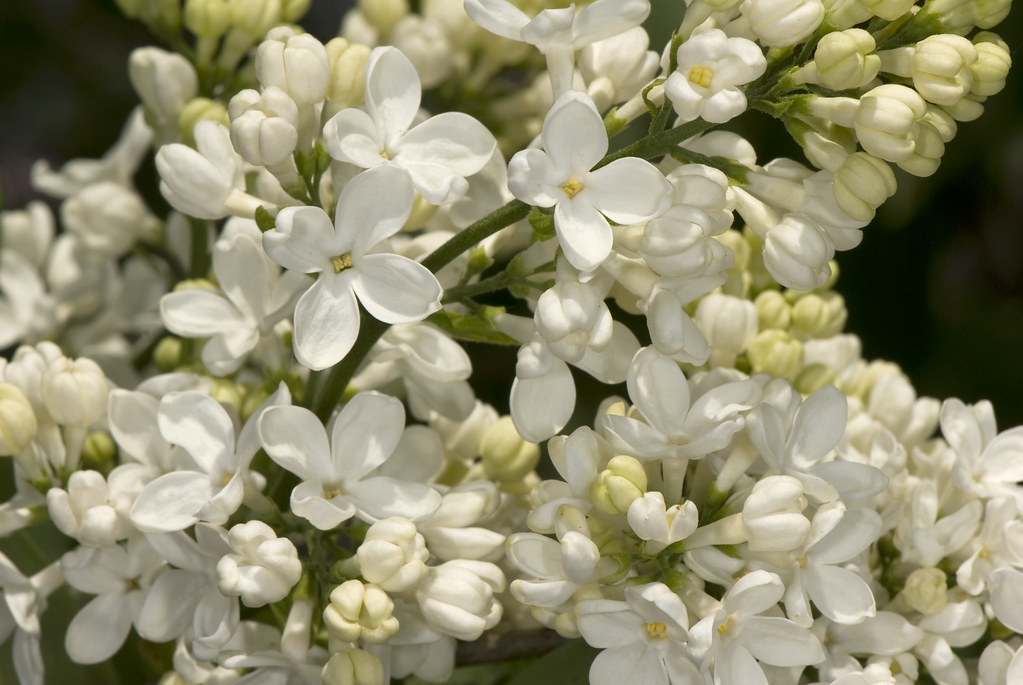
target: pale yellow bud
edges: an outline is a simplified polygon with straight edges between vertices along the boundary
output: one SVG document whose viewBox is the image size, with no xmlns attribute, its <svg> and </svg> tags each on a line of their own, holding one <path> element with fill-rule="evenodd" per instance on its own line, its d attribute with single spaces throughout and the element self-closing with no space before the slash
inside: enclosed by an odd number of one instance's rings
<svg viewBox="0 0 1023 685">
<path fill-rule="evenodd" d="M 792 379 L 801 368 L 803 356 L 803 347 L 801 342 L 790 337 L 787 332 L 775 329 L 770 329 L 758 333 L 748 345 L 746 351 L 753 373 L 767 373 L 771 376 Z"/>
<path fill-rule="evenodd" d="M 620 454 L 609 461 L 605 470 L 601 472 L 590 488 L 590 498 L 597 509 L 611 515 L 627 513 L 630 504 L 646 492 L 647 478 L 643 464 L 633 457 Z"/>
<path fill-rule="evenodd" d="M 974 38 L 978 57 L 977 61 L 970 66 L 973 77 L 973 82 L 970 89 L 971 94 L 981 97 L 986 97 L 996 94 L 1004 88 L 1008 71 L 1011 65 L 1011 58 L 1007 44 L 996 35 L 988 32 L 981 32 Z"/>
<path fill-rule="evenodd" d="M 866 152 L 860 151 L 848 156 L 836 172 L 833 192 L 840 209 L 853 219 L 860 221 L 870 221 L 874 216 L 876 209 L 895 193 L 897 186 L 895 174 L 886 162 Z"/>
<path fill-rule="evenodd" d="M 815 363 L 807 366 L 800 371 L 793 384 L 797 391 L 804 396 L 808 396 L 828 385 L 834 384 L 836 380 L 836 376 L 834 371 L 831 367 L 824 364 Z"/>
<path fill-rule="evenodd" d="M 239 411 L 242 405 L 242 397 L 238 387 L 234 382 L 228 379 L 216 379 L 210 392 L 210 396 L 217 401 L 223 404 L 229 405 L 235 409 L 235 411 Z"/>
<path fill-rule="evenodd" d="M 944 572 L 934 567 L 922 567 L 914 570 L 908 577 L 902 594 L 909 606 L 913 609 L 927 615 L 940 611 L 947 603 L 947 579 Z"/>
<path fill-rule="evenodd" d="M 162 339 L 158 342 L 153 354 L 153 361 L 161 371 L 168 372 L 175 370 L 181 364 L 182 352 L 182 342 L 178 337 L 168 336 Z"/>
<path fill-rule="evenodd" d="M 207 98 L 199 97 L 191 100 L 181 108 L 178 114 L 178 131 L 187 145 L 194 145 L 193 131 L 197 123 L 204 120 L 217 121 L 226 127 L 230 127 L 230 120 L 227 109 L 221 104 Z"/>
<path fill-rule="evenodd" d="M 107 464 L 112 461 L 117 451 L 116 445 L 112 439 L 107 433 L 101 432 L 92 432 L 86 436 L 82 450 L 82 455 L 83 465 L 88 468 Z"/>
<path fill-rule="evenodd" d="M 295 23 L 305 15 L 311 5 L 311 0 L 282 0 L 282 21 L 286 23 Z"/>
<path fill-rule="evenodd" d="M 876 16 L 880 17 L 889 21 L 893 21 L 902 17 L 907 14 L 911 7 L 915 4 L 914 0 L 860 0 L 861 4 L 869 11 Z"/>
<path fill-rule="evenodd" d="M 778 329 L 785 330 L 790 326 L 792 318 L 792 308 L 783 295 L 778 290 L 765 290 L 754 299 L 754 306 L 756 307 L 759 325 L 760 329 Z"/>
<path fill-rule="evenodd" d="M 323 619 L 331 638 L 341 642 L 353 642 L 358 638 L 374 644 L 382 644 L 397 632 L 398 620 L 393 617 L 394 603 L 384 590 L 374 584 L 365 584 L 358 580 L 349 580 L 334 588 L 330 595 L 330 603 L 323 611 Z"/>
<path fill-rule="evenodd" d="M 821 85 L 834 90 L 843 90 L 862 87 L 875 78 L 881 65 L 881 58 L 873 54 L 876 45 L 872 35 L 863 29 L 853 28 L 843 31 L 830 33 L 821 38 L 815 51 L 814 58 L 817 80 Z"/>
<path fill-rule="evenodd" d="M 0 456 L 9 456 L 21 451 L 32 440 L 38 429 L 37 419 L 29 401 L 21 389 L 10 383 L 0 383 Z"/>
<path fill-rule="evenodd" d="M 271 28 L 280 23 L 283 19 L 281 0 L 230 0 L 231 6 L 231 20 L 235 29 L 245 35 L 261 40 Z"/>
<path fill-rule="evenodd" d="M 400 20 L 410 13 L 410 8 L 407 0 L 358 0 L 357 7 L 369 24 L 384 34 L 389 33 Z"/>
<path fill-rule="evenodd" d="M 370 47 L 359 44 L 352 44 L 343 38 L 334 38 L 325 45 L 330 63 L 330 80 L 327 93 L 327 100 L 341 107 L 354 107 L 362 104 L 364 99 L 365 77 L 365 65 L 370 53 Z"/>
<path fill-rule="evenodd" d="M 915 139 L 915 145 L 913 153 L 910 157 L 897 163 L 900 168 L 915 176 L 924 177 L 932 175 L 940 165 L 941 158 L 945 150 L 945 145 L 941 135 L 935 126 L 925 121 L 919 121 Z"/>
<path fill-rule="evenodd" d="M 799 299 L 792 308 L 792 326 L 791 331 L 794 335 L 815 338 L 829 338 L 841 332 L 844 327 L 847 317 L 847 311 L 842 297 L 837 293 L 831 291 L 818 294 L 814 293 L 807 294 Z"/>
<path fill-rule="evenodd" d="M 951 106 L 960 100 L 971 88 L 973 77 L 970 67 L 977 61 L 978 55 L 977 50 L 967 38 L 952 34 L 937 34 L 929 36 L 918 42 L 912 54 L 910 65 L 914 88 L 926 99 L 938 105 Z"/>
<path fill-rule="evenodd" d="M 227 0 L 186 0 L 183 17 L 185 27 L 197 36 L 212 38 L 216 38 L 224 34 L 230 26 L 231 12 Z"/>
<path fill-rule="evenodd" d="M 533 470 L 539 461 L 540 451 L 538 445 L 524 440 L 517 432 L 510 416 L 504 416 L 490 426 L 484 434 L 480 444 L 480 454 L 488 479 L 500 481 L 518 481 Z"/>
<path fill-rule="evenodd" d="M 381 662 L 376 656 L 362 649 L 356 647 L 352 647 L 333 654 L 323 668 L 321 675 L 324 685 L 384 685 L 384 670 Z"/>
</svg>

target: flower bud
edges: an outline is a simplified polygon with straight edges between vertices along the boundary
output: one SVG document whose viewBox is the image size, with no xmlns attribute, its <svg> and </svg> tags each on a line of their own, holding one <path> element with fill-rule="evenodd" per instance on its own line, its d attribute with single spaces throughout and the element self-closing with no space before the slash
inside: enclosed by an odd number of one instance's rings
<svg viewBox="0 0 1023 685">
<path fill-rule="evenodd" d="M 353 642 L 359 639 L 375 644 L 382 644 L 398 631 L 398 620 L 393 615 L 394 603 L 385 591 L 379 587 L 353 579 L 349 580 L 334 588 L 330 595 L 330 604 L 324 609 L 323 619 L 331 638 L 341 642 Z"/>
<path fill-rule="evenodd" d="M 222 104 L 208 98 L 201 97 L 192 99 L 181 108 L 177 121 L 177 128 L 182 140 L 189 145 L 194 145 L 195 141 L 193 133 L 196 125 L 201 121 L 207 120 L 217 122 L 226 127 L 230 125 L 230 121 L 227 110 Z"/>
<path fill-rule="evenodd" d="M 971 94 L 981 97 L 986 97 L 996 94 L 1004 88 L 1007 74 L 1011 64 L 1011 58 L 1007 44 L 994 34 L 983 32 L 974 37 L 978 58 L 970 67 L 973 76 L 973 80 L 970 90 Z"/>
<path fill-rule="evenodd" d="M 60 488 L 51 488 L 47 493 L 47 504 L 52 521 L 62 533 L 79 541 L 85 545 L 99 547 L 109 546 L 126 537 L 131 527 L 127 522 L 124 512 L 119 512 L 110 501 L 110 493 L 107 482 L 99 471 L 75 471 L 70 477 L 66 491 Z"/>
<path fill-rule="evenodd" d="M 757 310 L 753 303 L 745 299 L 717 293 L 711 293 L 700 300 L 693 320 L 712 346 L 711 364 L 715 366 L 732 366 L 737 355 L 743 351 L 758 329 L 758 319 Z"/>
<path fill-rule="evenodd" d="M 166 336 L 158 342 L 153 354 L 153 361 L 161 371 L 168 372 L 172 371 L 178 368 L 182 361 L 182 343 L 181 339 L 173 336 Z"/>
<path fill-rule="evenodd" d="M 743 506 L 742 518 L 749 535 L 749 550 L 757 552 L 779 552 L 797 549 L 803 544 L 812 524 L 801 512 L 807 507 L 807 500 L 803 493 L 803 487 L 799 480 L 791 476 L 777 475 L 764 477 L 755 484 Z"/>
<path fill-rule="evenodd" d="M 282 21 L 286 23 L 295 23 L 305 15 L 311 5 L 311 0 L 282 0 Z"/>
<path fill-rule="evenodd" d="M 418 533 L 416 526 L 411 520 L 398 517 L 391 517 L 372 524 L 367 532 L 364 540 L 356 552 L 361 574 L 364 578 L 390 592 L 400 592 L 413 588 L 428 571 L 425 563 L 429 555 L 423 536 Z"/>
<path fill-rule="evenodd" d="M 370 53 L 370 47 L 359 44 L 351 44 L 343 38 L 334 38 L 325 45 L 330 65 L 330 80 L 327 92 L 327 100 L 339 107 L 353 107 L 361 105 L 364 99 L 365 79 L 365 66 Z"/>
<path fill-rule="evenodd" d="M 883 19 L 890 21 L 894 21 L 906 15 L 914 4 L 914 0 L 860 0 L 860 3 L 872 14 Z"/>
<path fill-rule="evenodd" d="M 35 435 L 38 429 L 37 420 L 31 404 L 23 392 L 13 383 L 0 383 L 0 456 L 10 456 L 19 452 L 26 447 Z"/>
<path fill-rule="evenodd" d="M 65 227 L 79 238 L 86 248 L 107 257 L 119 257 L 129 251 L 142 233 L 157 226 L 158 221 L 137 193 L 118 183 L 106 181 L 88 185 L 61 204 L 61 216 Z"/>
<path fill-rule="evenodd" d="M 108 466 L 117 454 L 117 445 L 107 433 L 99 431 L 94 431 L 87 435 L 82 448 L 82 458 L 83 464 L 93 466 Z"/>
<path fill-rule="evenodd" d="M 258 607 L 285 599 L 302 575 L 302 567 L 295 545 L 287 538 L 279 538 L 271 527 L 258 520 L 232 526 L 228 534 L 228 541 L 235 553 L 223 556 L 217 564 L 217 582 L 220 592 L 227 596 L 238 596 L 246 607 Z"/>
<path fill-rule="evenodd" d="M 227 0 L 186 0 L 184 7 L 183 18 L 185 27 L 197 36 L 208 38 L 217 38 L 224 34 L 230 26 L 231 18 L 231 11 Z"/>
<path fill-rule="evenodd" d="M 829 366 L 819 363 L 815 363 L 808 365 L 801 370 L 793 382 L 793 386 L 804 396 L 808 396 L 816 392 L 827 385 L 833 385 L 837 379 L 834 370 Z"/>
<path fill-rule="evenodd" d="M 792 326 L 790 332 L 794 335 L 815 338 L 828 338 L 839 334 L 845 325 L 847 314 L 843 298 L 837 293 L 831 291 L 820 294 L 810 293 L 800 298 L 792 307 Z"/>
<path fill-rule="evenodd" d="M 926 615 L 935 614 L 947 605 L 947 581 L 946 574 L 939 569 L 932 567 L 921 567 L 910 573 L 906 580 L 902 595 L 912 609 Z"/>
<path fill-rule="evenodd" d="M 259 39 L 266 35 L 268 31 L 282 21 L 282 0 L 230 0 L 231 18 L 231 23 L 236 30 L 254 39 Z"/>
<path fill-rule="evenodd" d="M 787 214 L 781 221 L 769 230 L 763 246 L 763 258 L 766 269 L 777 282 L 786 287 L 798 290 L 809 290 L 824 285 L 831 276 L 830 260 L 834 257 L 834 244 L 819 224 L 804 215 Z"/>
<path fill-rule="evenodd" d="M 854 28 L 843 31 L 830 33 L 821 38 L 817 45 L 814 55 L 814 62 L 817 80 L 822 85 L 833 90 L 843 90 L 862 87 L 875 78 L 881 65 L 880 57 L 873 55 L 876 45 L 872 35 L 863 29 Z"/>
<path fill-rule="evenodd" d="M 510 416 L 503 416 L 486 430 L 480 444 L 480 454 L 486 474 L 489 479 L 503 482 L 520 480 L 533 470 L 539 461 L 540 451 L 538 444 L 524 440 L 517 432 Z"/>
<path fill-rule="evenodd" d="M 904 161 L 912 156 L 915 146 L 916 121 L 926 115 L 927 107 L 922 97 L 911 88 L 894 84 L 884 84 L 873 89 L 861 97 L 854 116 L 854 130 L 861 146 L 869 153 L 891 162 Z"/>
<path fill-rule="evenodd" d="M 437 87 L 449 77 L 455 64 L 455 55 L 445 33 L 440 25 L 417 14 L 409 14 L 395 25 L 389 39 L 391 43 L 405 54 L 415 67 L 424 89 Z"/>
<path fill-rule="evenodd" d="M 408 0 L 358 0 L 357 8 L 367 22 L 383 34 L 389 33 L 400 20 L 410 13 Z"/>
<path fill-rule="evenodd" d="M 325 98 L 330 80 L 330 63 L 326 49 L 317 39 L 308 34 L 296 34 L 289 27 L 279 27 L 268 34 L 267 39 L 258 46 L 255 62 L 256 75 L 262 87 L 276 86 L 289 95 L 299 107 L 320 102 Z"/>
<path fill-rule="evenodd" d="M 821 0 L 746 0 L 741 7 L 743 13 L 749 20 L 752 29 L 761 44 L 771 47 L 785 47 L 801 43 L 813 33 L 825 17 L 825 8 Z"/>
<path fill-rule="evenodd" d="M 488 562 L 465 560 L 454 560 L 430 569 L 430 573 L 416 591 L 416 598 L 421 612 L 429 627 L 438 632 L 465 641 L 477 640 L 484 630 L 494 627 L 499 622 L 503 612 L 502 605 L 492 596 L 505 588 L 506 581 L 504 575 L 497 566 Z"/>
<path fill-rule="evenodd" d="M 647 475 L 641 462 L 630 456 L 620 455 L 612 458 L 590 487 L 589 495 L 596 508 L 605 513 L 613 515 L 626 513 L 634 500 L 645 493 L 647 485 Z"/>
<path fill-rule="evenodd" d="M 3 248 L 12 250 L 24 257 L 34 266 L 39 267 L 43 265 L 55 234 L 55 224 L 53 214 L 49 207 L 41 201 L 30 201 L 23 210 L 11 210 L 0 212 L 0 222 L 2 222 L 2 234 Z"/>
<path fill-rule="evenodd" d="M 783 378 L 793 378 L 802 365 L 803 351 L 802 344 L 789 336 L 787 332 L 775 329 L 771 329 L 759 332 L 748 345 L 746 351 L 746 355 L 750 362 L 753 373 L 767 373 L 772 376 Z"/>
<path fill-rule="evenodd" d="M 888 164 L 877 157 L 866 152 L 859 151 L 848 156 L 836 172 L 833 192 L 840 209 L 852 218 L 861 221 L 868 221 L 873 219 L 876 209 L 895 193 L 897 184 L 894 173 Z"/>
<path fill-rule="evenodd" d="M 282 89 L 270 85 L 260 94 L 253 90 L 242 91 L 230 100 L 229 111 L 231 117 L 230 134 L 233 145 L 244 160 L 256 166 L 271 166 L 279 164 L 292 156 L 297 145 L 299 117 L 297 105 Z"/>
<path fill-rule="evenodd" d="M 753 303 L 757 312 L 758 322 L 760 329 L 775 329 L 786 330 L 791 322 L 791 305 L 778 290 L 765 290 L 756 297 Z"/>
<path fill-rule="evenodd" d="M 133 50 L 129 59 L 129 76 L 131 83 L 146 107 L 154 113 L 160 123 L 176 124 L 182 107 L 198 94 L 198 77 L 191 63 L 180 54 L 168 52 L 155 47 L 144 47 Z"/>
<path fill-rule="evenodd" d="M 334 653 L 324 666 L 321 675 L 324 685 L 384 685 L 384 668 L 378 657 L 371 653 L 356 647 L 350 648 Z"/>
<path fill-rule="evenodd" d="M 938 169 L 945 147 L 941 133 L 930 123 L 922 120 L 918 125 L 913 154 L 907 159 L 897 162 L 900 168 L 918 177 L 930 176 Z"/>
<path fill-rule="evenodd" d="M 42 397 L 50 414 L 57 423 L 75 426 L 88 426 L 103 417 L 106 413 L 109 384 L 100 367 L 89 358 L 79 358 L 73 361 L 62 357 L 50 363 L 43 375 L 42 384 Z"/>
<path fill-rule="evenodd" d="M 950 106 L 959 101 L 971 88 L 973 76 L 970 67 L 977 61 L 978 55 L 977 50 L 967 38 L 953 34 L 939 34 L 929 36 L 918 42 L 912 56 L 910 64 L 913 84 L 919 94 L 927 100 L 936 104 Z"/>
</svg>

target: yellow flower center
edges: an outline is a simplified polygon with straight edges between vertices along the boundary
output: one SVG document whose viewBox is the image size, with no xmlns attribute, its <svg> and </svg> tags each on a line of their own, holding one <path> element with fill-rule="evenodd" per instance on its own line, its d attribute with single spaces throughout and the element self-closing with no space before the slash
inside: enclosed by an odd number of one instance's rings
<svg viewBox="0 0 1023 685">
<path fill-rule="evenodd" d="M 661 622 L 654 623 L 646 623 L 646 631 L 651 638 L 659 639 L 663 639 L 667 637 L 666 628 L 665 624 Z"/>
<path fill-rule="evenodd" d="M 380 152 L 380 156 L 385 160 L 390 160 L 389 154 L 388 154 L 386 150 Z"/>
<path fill-rule="evenodd" d="M 727 635 L 730 631 L 733 626 L 734 613 L 728 617 L 724 624 L 717 627 L 716 631 L 723 635 Z"/>
<path fill-rule="evenodd" d="M 583 189 L 583 184 L 576 180 L 571 180 L 560 187 L 570 199 Z"/>
<path fill-rule="evenodd" d="M 333 499 L 333 498 L 343 494 L 343 489 L 340 487 L 336 487 L 329 489 L 325 486 L 323 493 L 323 498 L 327 500 Z"/>
<path fill-rule="evenodd" d="M 710 86 L 714 73 L 712 70 L 705 66 L 701 65 L 698 65 L 691 68 L 688 77 L 691 82 L 705 88 Z"/>
<path fill-rule="evenodd" d="M 335 256 L 329 259 L 332 265 L 335 273 L 339 273 L 347 269 L 352 268 L 353 264 L 351 256 L 348 252 L 344 254 Z"/>
</svg>

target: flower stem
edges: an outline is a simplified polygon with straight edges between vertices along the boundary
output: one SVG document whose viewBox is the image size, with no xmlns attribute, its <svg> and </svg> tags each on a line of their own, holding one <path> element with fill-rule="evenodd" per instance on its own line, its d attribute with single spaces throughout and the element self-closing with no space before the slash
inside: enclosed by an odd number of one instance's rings
<svg viewBox="0 0 1023 685">
<path fill-rule="evenodd" d="M 518 200 L 512 200 L 488 215 L 477 221 L 450 239 L 425 258 L 421 263 L 431 271 L 435 273 L 464 252 L 499 230 L 525 218 L 532 207 Z"/>
<path fill-rule="evenodd" d="M 598 169 L 618 159 L 626 157 L 638 157 L 649 161 L 663 156 L 670 153 L 678 144 L 715 126 L 715 124 L 701 119 L 697 119 L 660 133 L 656 133 L 607 155 L 595 165 L 594 169 Z"/>
</svg>

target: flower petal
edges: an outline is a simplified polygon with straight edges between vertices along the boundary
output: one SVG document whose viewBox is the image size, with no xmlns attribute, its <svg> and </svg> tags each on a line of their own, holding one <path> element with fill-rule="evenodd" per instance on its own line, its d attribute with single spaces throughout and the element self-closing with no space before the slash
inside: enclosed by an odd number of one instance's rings
<svg viewBox="0 0 1023 685">
<path fill-rule="evenodd" d="M 378 520 L 396 516 L 400 516 L 416 521 L 422 521 L 434 513 L 440 505 L 441 495 L 431 487 L 418 483 L 405 482 L 387 477 L 374 477 L 362 480 L 349 496 L 350 500 L 357 506 L 360 512 Z"/>
<path fill-rule="evenodd" d="M 229 467 L 234 452 L 235 438 L 234 426 L 225 409 L 213 398 L 198 392 L 169 392 L 160 402 L 157 418 L 161 434 L 171 443 L 180 445 L 207 474 L 213 474 L 219 468 Z"/>
<path fill-rule="evenodd" d="M 464 7 L 465 11 L 473 21 L 491 33 L 516 41 L 521 40 L 520 31 L 531 20 L 523 12 L 505 0 L 465 0 Z"/>
<path fill-rule="evenodd" d="M 174 639 L 185 632 L 191 623 L 197 605 L 209 586 L 203 574 L 179 569 L 169 569 L 159 575 L 147 592 L 138 618 L 135 623 L 137 631 L 141 637 L 152 642 L 166 642 Z"/>
<path fill-rule="evenodd" d="M 148 484 L 137 497 L 131 509 L 131 521 L 136 527 L 145 532 L 168 532 L 184 530 L 198 521 L 197 513 L 215 494 L 216 490 L 206 474 L 193 471 L 176 471 L 161 476 Z"/>
<path fill-rule="evenodd" d="M 191 338 L 211 336 L 246 323 L 237 308 L 224 296 L 216 292 L 197 289 L 186 289 L 168 293 L 160 298 L 160 312 L 162 320 L 167 329 L 178 335 Z"/>
<path fill-rule="evenodd" d="M 587 203 L 584 198 L 578 197 L 559 201 L 555 208 L 554 216 L 555 230 L 561 246 L 569 262 L 580 271 L 592 271 L 602 263 L 610 254 L 613 243 L 613 233 L 607 221 L 593 205 Z"/>
<path fill-rule="evenodd" d="M 461 112 L 446 112 L 434 116 L 413 128 L 402 139 L 395 161 L 428 161 L 442 165 L 458 176 L 467 177 L 479 172 L 490 159 L 496 147 L 496 141 L 492 133 L 475 118 Z"/>
<path fill-rule="evenodd" d="M 366 109 L 375 122 L 387 144 L 407 130 L 418 112 L 421 98 L 421 83 L 417 72 L 411 62 L 401 51 L 393 47 L 382 47 L 373 49 L 366 63 L 366 78 L 365 99 Z"/>
<path fill-rule="evenodd" d="M 606 154 L 608 147 L 607 133 L 601 117 L 593 103 L 586 94 L 576 91 L 568 91 L 557 100 L 545 118 L 541 135 L 542 145 L 556 167 L 567 175 L 574 174 L 584 175 Z"/>
<path fill-rule="evenodd" d="M 443 290 L 438 280 L 425 266 L 400 255 L 383 253 L 362 256 L 352 282 L 352 288 L 367 311 L 376 318 L 386 323 L 408 323 L 420 321 L 441 308 L 440 300 Z"/>
<path fill-rule="evenodd" d="M 633 224 L 648 220 L 669 208 L 673 194 L 672 186 L 658 169 L 648 162 L 639 158 L 625 157 L 588 174 L 583 192 L 607 218 L 621 224 Z"/>
<path fill-rule="evenodd" d="M 351 163 L 364 168 L 374 167 L 387 163 L 380 153 L 385 152 L 385 142 L 373 118 L 361 109 L 353 108 L 346 108 L 337 113 L 324 125 L 323 134 L 329 155 L 337 160 Z"/>
<path fill-rule="evenodd" d="M 268 407 L 259 419 L 258 430 L 260 439 L 268 455 L 280 466 L 304 480 L 331 480 L 337 477 L 325 429 L 315 414 L 305 408 L 287 405 Z"/>
<path fill-rule="evenodd" d="M 349 247 L 345 244 L 339 244 L 334 226 L 327 214 L 320 207 L 286 207 L 279 212 L 276 218 L 276 228 L 265 232 L 262 237 L 262 245 L 268 256 L 285 268 L 306 273 L 317 272 L 326 269 L 330 255 L 345 253 Z"/>
<path fill-rule="evenodd" d="M 123 595 L 116 593 L 98 595 L 77 613 L 69 625 L 65 638 L 65 650 L 72 660 L 80 664 L 91 664 L 103 662 L 114 655 L 122 646 L 130 631 L 132 623 L 129 603 Z"/>
<path fill-rule="evenodd" d="M 336 274 L 324 273 L 300 298 L 296 305 L 294 317 L 294 352 L 299 362 L 315 370 L 321 370 L 334 365 L 348 354 L 355 342 L 360 328 L 360 317 L 357 299 L 353 290 L 351 272 Z"/>
<path fill-rule="evenodd" d="M 358 480 L 385 462 L 394 451 L 402 435 L 405 422 L 405 413 L 401 402 L 393 397 L 372 391 L 358 393 L 344 406 L 334 423 L 331 436 L 332 459 L 337 473 L 345 479 Z"/>
<path fill-rule="evenodd" d="M 397 233 L 409 217 L 414 201 L 414 193 L 411 179 L 406 171 L 394 165 L 386 165 L 362 172 L 349 181 L 342 192 L 338 201 L 335 219 L 338 232 L 352 236 L 351 253 L 361 256 L 383 240 Z"/>
</svg>

